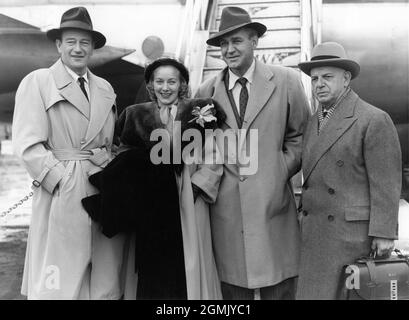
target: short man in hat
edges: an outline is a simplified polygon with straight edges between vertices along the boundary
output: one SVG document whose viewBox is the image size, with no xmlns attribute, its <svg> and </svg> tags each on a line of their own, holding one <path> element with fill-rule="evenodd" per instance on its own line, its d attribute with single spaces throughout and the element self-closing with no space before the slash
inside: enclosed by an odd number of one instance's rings
<svg viewBox="0 0 409 320">
<path fill-rule="evenodd" d="M 88 176 L 104 167 L 111 157 L 110 152 L 113 137 L 115 118 L 115 94 L 110 84 L 89 71 L 87 66 L 94 49 L 104 46 L 106 40 L 102 34 L 93 30 L 91 19 L 86 9 L 82 7 L 76 7 L 65 12 L 62 16 L 60 28 L 47 31 L 47 37 L 55 43 L 61 58 L 48 69 L 37 70 L 24 77 L 17 91 L 13 123 L 13 146 L 16 154 L 22 161 L 33 180 L 33 192 L 32 213 L 23 278 L 22 293 L 30 299 L 119 299 L 122 295 L 119 283 L 119 274 L 122 258 L 122 237 L 109 239 L 102 235 L 81 205 L 81 199 L 97 191 L 88 181 Z"/>
<path fill-rule="evenodd" d="M 401 151 L 396 129 L 388 114 L 362 100 L 350 87 L 350 81 L 358 76 L 360 69 L 359 63 L 347 58 L 344 48 L 339 43 L 327 42 L 318 45 L 313 49 L 311 61 L 298 64 L 300 69 L 311 77 L 313 93 L 319 103 L 318 110 L 308 123 L 304 138 L 302 158 L 303 184 L 301 226 L 302 234 L 300 266 L 297 294 L 297 299 L 335 299 L 343 265 L 352 263 L 358 258 L 369 254 L 372 248 L 378 255 L 389 254 L 393 248 L 397 233 L 398 210 L 401 187 Z"/>
<path fill-rule="evenodd" d="M 220 147 L 224 154 L 224 171 L 216 203 L 211 210 L 212 233 L 217 267 L 222 283 L 222 291 L 224 299 L 294 299 L 294 280 L 298 272 L 299 240 L 299 230 L 296 214 L 296 206 L 290 179 L 300 168 L 301 148 L 303 131 L 309 115 L 308 103 L 298 74 L 292 69 L 279 66 L 268 66 L 254 59 L 254 50 L 257 46 L 259 37 L 265 33 L 266 28 L 263 24 L 252 22 L 248 13 L 243 9 L 236 7 L 226 7 L 222 13 L 219 32 L 207 40 L 208 44 L 220 47 L 223 59 L 227 64 L 227 68 L 200 86 L 197 96 L 212 97 L 224 108 L 227 118 L 221 129 L 225 131 L 246 132 L 245 139 L 247 150 L 239 145 L 238 152 Z M 249 152 L 252 159 L 251 167 L 259 167 L 254 173 L 245 169 L 246 164 L 241 161 Z M 256 142 L 251 137 L 251 129 L 257 133 Z M 228 151 L 234 151 L 233 155 Z"/>
</svg>

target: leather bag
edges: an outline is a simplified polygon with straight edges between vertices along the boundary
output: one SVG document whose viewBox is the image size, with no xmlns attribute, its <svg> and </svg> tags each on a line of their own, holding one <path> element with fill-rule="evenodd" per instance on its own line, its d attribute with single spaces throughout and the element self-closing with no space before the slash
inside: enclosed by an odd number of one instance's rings
<svg viewBox="0 0 409 320">
<path fill-rule="evenodd" d="M 354 300 L 409 300 L 409 256 L 402 254 L 399 250 L 395 249 L 393 254 L 389 258 L 376 257 L 373 253 L 366 257 L 362 257 L 356 260 L 354 264 L 344 266 L 339 285 L 339 299 Z"/>
</svg>

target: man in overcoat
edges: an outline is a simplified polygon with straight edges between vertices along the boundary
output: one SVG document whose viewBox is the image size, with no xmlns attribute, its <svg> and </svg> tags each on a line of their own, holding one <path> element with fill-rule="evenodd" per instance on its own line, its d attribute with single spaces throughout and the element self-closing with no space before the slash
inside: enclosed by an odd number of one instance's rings
<svg viewBox="0 0 409 320">
<path fill-rule="evenodd" d="M 22 81 L 17 91 L 13 123 L 13 146 L 16 154 L 22 161 L 33 180 L 33 195 L 31 221 L 27 246 L 22 288 L 22 293 L 30 299 L 119 299 L 123 293 L 120 287 L 120 275 L 123 241 L 120 235 L 111 239 L 106 238 L 91 220 L 81 204 L 81 199 L 97 191 L 88 181 L 88 176 L 102 169 L 112 157 L 110 151 L 113 137 L 116 114 L 115 107 L 115 94 L 110 84 L 89 71 L 87 65 L 94 49 L 102 47 L 106 40 L 102 34 L 93 30 L 91 19 L 86 9 L 82 7 L 76 7 L 65 12 L 62 16 L 60 28 L 48 31 L 47 35 L 50 40 L 55 41 L 60 58 L 54 65 L 47 69 L 39 69 L 26 76 Z"/>
<path fill-rule="evenodd" d="M 227 115 L 226 121 L 221 128 L 225 133 L 233 132 L 237 141 L 237 150 L 225 147 L 223 141 L 218 147 L 224 154 L 224 174 L 222 178 L 216 203 L 211 207 L 211 223 L 216 262 L 222 285 L 223 299 L 291 299 L 295 296 L 294 279 L 298 273 L 299 233 L 294 196 L 290 179 L 300 168 L 301 146 L 304 127 L 309 115 L 308 103 L 298 74 L 292 69 L 279 66 L 268 66 L 256 60 L 254 54 L 259 38 L 267 30 L 263 24 L 251 21 L 249 14 L 243 9 L 236 7 L 226 7 L 222 13 L 219 31 L 207 40 L 207 44 L 220 47 L 222 56 L 228 67 L 201 85 L 196 96 L 211 97 L 219 103 Z M 244 161 L 247 155 L 251 163 Z"/>
<path fill-rule="evenodd" d="M 338 286 L 343 266 L 352 263 L 361 256 L 367 256 L 373 249 L 377 255 L 388 255 L 393 248 L 397 233 L 398 211 L 401 188 L 401 150 L 396 130 L 392 121 L 388 114 L 362 100 L 350 87 L 350 81 L 358 76 L 360 69 L 359 63 L 347 58 L 345 50 L 339 43 L 327 42 L 318 45 L 313 49 L 311 61 L 299 64 L 300 69 L 311 77 L 313 93 L 319 104 L 317 111 L 308 123 L 304 137 L 302 159 L 302 169 L 304 180 L 302 190 L 302 212 L 300 219 L 302 236 L 300 266 L 297 294 L 297 299 L 336 299 L 338 295 Z"/>
</svg>

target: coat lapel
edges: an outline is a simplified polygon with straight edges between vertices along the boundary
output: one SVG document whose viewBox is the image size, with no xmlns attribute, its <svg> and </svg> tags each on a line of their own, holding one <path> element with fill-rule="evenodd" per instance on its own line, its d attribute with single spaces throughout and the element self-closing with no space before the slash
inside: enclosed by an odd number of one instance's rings
<svg viewBox="0 0 409 320">
<path fill-rule="evenodd" d="M 238 127 L 234 113 L 227 94 L 223 79 L 224 79 L 225 72 L 227 72 L 227 68 L 224 69 L 224 70 L 217 75 L 214 85 L 215 90 L 212 98 L 219 103 L 221 107 L 222 107 L 226 114 L 226 118 L 225 122 L 229 127 L 234 129 L 238 129 Z"/>
<path fill-rule="evenodd" d="M 319 136 L 317 134 L 317 129 L 318 123 L 317 116 L 318 112 L 312 117 L 309 130 L 306 137 L 304 154 L 307 155 L 304 167 L 303 166 L 304 181 L 306 181 L 320 159 L 352 125 L 357 119 L 354 115 L 356 102 L 358 101 L 358 97 L 351 89 L 351 91 L 340 104 L 337 108 L 335 112 L 321 132 Z"/>
<path fill-rule="evenodd" d="M 90 120 L 88 128 L 85 139 L 86 139 L 86 144 L 81 148 L 85 148 L 95 137 L 100 131 L 104 125 L 107 117 L 109 113 L 112 109 L 115 104 L 116 95 L 112 92 L 108 90 L 106 85 L 97 77 L 92 73 L 88 70 L 88 75 L 90 90 Z"/>
<path fill-rule="evenodd" d="M 59 91 L 60 95 L 68 101 L 84 115 L 88 120 L 90 117 L 90 110 L 89 103 L 80 88 L 75 82 L 73 78 L 69 75 L 64 66 L 60 58 L 50 69 L 55 81 L 57 88 Z"/>
<path fill-rule="evenodd" d="M 274 75 L 272 71 L 268 67 L 262 63 L 256 60 L 256 65 L 254 73 L 253 81 L 250 92 L 249 98 L 242 128 L 245 129 L 249 128 L 252 123 L 259 113 L 262 110 L 273 93 L 276 87 L 272 79 Z"/>
</svg>

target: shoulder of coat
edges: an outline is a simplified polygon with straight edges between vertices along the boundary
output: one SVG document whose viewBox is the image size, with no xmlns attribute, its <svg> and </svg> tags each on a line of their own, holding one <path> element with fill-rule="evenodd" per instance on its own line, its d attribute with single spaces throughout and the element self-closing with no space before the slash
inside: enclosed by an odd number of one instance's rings
<svg viewBox="0 0 409 320">
<path fill-rule="evenodd" d="M 207 91 L 214 87 L 217 79 L 220 78 L 222 78 L 223 74 L 225 71 L 225 69 L 224 69 L 217 73 L 213 76 L 208 79 L 207 79 L 200 85 L 199 90 L 202 93 Z"/>
<path fill-rule="evenodd" d="M 98 82 L 98 86 L 112 93 L 114 93 L 114 90 L 112 86 L 108 81 L 101 77 L 97 76 L 94 74 L 93 73 L 93 78 Z"/>
<path fill-rule="evenodd" d="M 41 87 L 46 84 L 50 81 L 53 81 L 52 75 L 49 68 L 42 68 L 42 69 L 38 69 L 31 72 L 24 77 L 20 83 L 20 87 L 26 86 L 30 87 L 29 88 L 36 83 L 40 87 Z"/>
<path fill-rule="evenodd" d="M 293 68 L 279 65 L 266 65 L 274 75 L 274 76 L 290 78 L 299 78 L 300 76 L 299 72 Z"/>
<path fill-rule="evenodd" d="M 153 109 L 156 105 L 156 103 L 154 102 L 146 102 L 144 103 L 136 104 L 128 106 L 125 109 L 126 112 L 129 116 L 137 114 L 150 113 L 154 110 Z"/>
<path fill-rule="evenodd" d="M 387 113 L 381 109 L 365 101 L 360 98 L 358 98 L 357 105 L 357 109 L 360 115 L 366 117 L 370 118 L 375 117 L 383 116 L 387 115 Z"/>
<path fill-rule="evenodd" d="M 23 79 L 23 81 L 26 80 L 38 80 L 46 78 L 52 75 L 50 69 L 46 68 L 42 68 L 33 71 L 26 75 Z"/>
</svg>

